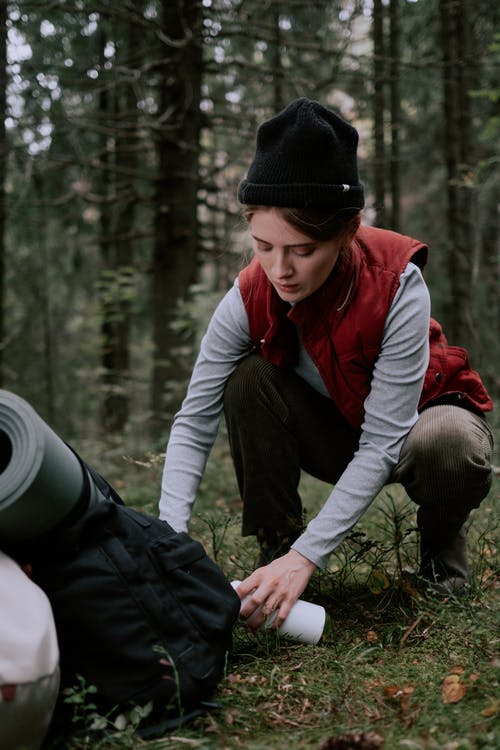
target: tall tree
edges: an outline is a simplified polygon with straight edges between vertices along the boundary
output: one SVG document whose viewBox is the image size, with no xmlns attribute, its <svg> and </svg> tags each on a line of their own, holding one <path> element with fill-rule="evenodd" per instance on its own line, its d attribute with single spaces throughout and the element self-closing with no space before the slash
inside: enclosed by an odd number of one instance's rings
<svg viewBox="0 0 500 750">
<path fill-rule="evenodd" d="M 374 0 L 373 7 L 373 73 L 374 87 L 373 104 L 374 162 L 373 166 L 374 172 L 373 178 L 375 211 L 376 213 L 375 224 L 380 227 L 384 227 L 386 223 L 386 163 L 385 140 L 385 87 L 386 83 L 384 29 L 384 8 L 382 0 Z"/>
<path fill-rule="evenodd" d="M 471 86 L 470 71 L 473 63 L 471 46 L 469 6 L 467 0 L 440 0 L 441 35 L 443 59 L 443 112 L 444 135 L 443 139 L 447 173 L 447 227 L 449 240 L 448 255 L 448 270 L 451 288 L 451 305 L 454 311 L 450 335 L 455 340 L 461 340 L 470 349 L 475 350 L 477 342 L 476 326 L 474 321 L 472 287 L 473 252 L 474 248 L 472 225 L 472 192 L 468 183 L 468 175 L 474 162 L 471 139 L 471 117 L 470 96 Z"/>
<path fill-rule="evenodd" d="M 389 10 L 390 14 L 389 48 L 390 64 L 390 113 L 391 131 L 390 176 L 391 198 L 391 210 L 390 227 L 395 231 L 399 231 L 401 222 L 400 213 L 400 205 L 401 201 L 400 188 L 400 121 L 401 117 L 400 86 L 400 53 L 399 0 L 390 0 Z"/>
<path fill-rule="evenodd" d="M 197 221 L 198 158 L 199 150 L 202 55 L 202 0 L 162 0 L 161 28 L 158 35 L 162 50 L 157 71 L 160 79 L 159 110 L 155 135 L 158 155 L 158 169 L 155 208 L 153 263 L 153 337 L 154 355 L 152 385 L 152 403 L 153 425 L 160 428 L 169 416 L 168 389 L 186 374 L 188 368 L 183 358 L 184 337 L 174 325 L 177 315 L 178 304 L 196 278 L 198 238 Z M 175 395 L 170 404 L 176 406 Z"/>
<path fill-rule="evenodd" d="M 280 25 L 281 21 L 281 0 L 273 0 L 271 11 L 271 18 L 274 29 L 274 42 L 270 47 L 272 56 L 273 82 L 274 93 L 273 100 L 273 105 L 276 112 L 280 111 L 286 104 L 285 99 L 284 88 L 285 72 L 283 69 L 283 45 L 282 30 Z"/>
<path fill-rule="evenodd" d="M 103 426 L 107 431 L 116 432 L 123 430 L 128 420 L 130 395 L 128 385 L 130 361 L 131 315 L 130 307 L 133 276 L 133 231 L 137 196 L 135 185 L 137 177 L 138 106 L 135 83 L 139 79 L 142 53 L 139 26 L 130 19 L 122 32 L 116 55 L 115 74 L 112 89 L 105 81 L 102 85 L 99 99 L 102 118 L 103 141 L 101 183 L 105 195 L 101 214 L 101 243 L 103 270 L 101 279 L 102 319 L 102 361 L 104 372 Z M 107 41 L 104 37 L 102 47 L 106 48 Z"/>
<path fill-rule="evenodd" d="M 5 190 L 7 155 L 7 148 L 5 122 L 6 112 L 7 70 L 7 8 L 6 3 L 0 3 L 0 10 L 0 387 L 3 383 L 3 355 L 5 335 L 5 320 L 4 316 L 5 306 L 5 297 L 4 293 L 5 287 Z"/>
</svg>

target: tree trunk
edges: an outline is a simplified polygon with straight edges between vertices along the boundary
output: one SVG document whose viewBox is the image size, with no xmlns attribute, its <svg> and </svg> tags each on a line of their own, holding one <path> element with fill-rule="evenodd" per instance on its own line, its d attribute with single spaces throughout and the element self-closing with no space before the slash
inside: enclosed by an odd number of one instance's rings
<svg viewBox="0 0 500 750">
<path fill-rule="evenodd" d="M 374 0 L 373 7 L 373 45 L 374 67 L 374 98 L 373 102 L 374 114 L 374 172 L 373 177 L 375 206 L 375 226 L 384 227 L 386 223 L 385 194 L 386 186 L 385 143 L 384 131 L 385 99 L 384 93 L 385 79 L 384 34 L 383 25 L 383 0 Z"/>
<path fill-rule="evenodd" d="M 6 49 L 7 43 L 6 29 L 7 13 L 7 3 L 0 3 L 0 387 L 4 381 L 4 361 L 5 323 L 4 319 L 5 307 L 5 188 L 7 153 L 7 146 L 5 125 L 6 103 L 7 73 L 6 69 L 7 61 L 7 53 Z"/>
<path fill-rule="evenodd" d="M 487 381 L 493 400 L 500 400 L 500 374 L 498 364 L 498 344 L 500 338 L 500 186 L 496 174 L 486 194 L 487 198 L 485 203 L 482 207 L 479 229 L 479 240 L 482 252 L 481 276 L 482 280 L 480 290 L 481 298 L 482 350 L 483 358 L 475 358 L 474 365 L 481 368 L 481 372 L 487 375 Z M 496 353 L 495 357 L 487 356 L 491 353 Z"/>
<path fill-rule="evenodd" d="M 157 182 L 152 292 L 153 296 L 153 333 L 154 355 L 152 386 L 152 425 L 156 434 L 167 424 L 179 402 L 180 393 L 176 389 L 180 382 L 183 390 L 190 365 L 182 356 L 187 341 L 175 325 L 179 302 L 187 299 L 190 286 L 197 276 L 197 213 L 198 147 L 200 124 L 200 98 L 202 55 L 201 29 L 202 25 L 202 3 L 198 0 L 162 0 L 162 31 L 160 38 L 163 46 L 159 71 L 161 78 L 160 113 L 157 122 L 158 177 Z"/>
<path fill-rule="evenodd" d="M 272 49 L 273 91 L 273 106 L 276 113 L 282 110 L 285 106 L 284 85 L 284 74 L 282 56 L 282 33 L 280 25 L 280 18 L 281 4 L 280 0 L 275 0 L 272 6 L 272 22 L 274 29 L 274 43 Z"/>
<path fill-rule="evenodd" d="M 104 391 L 102 410 L 102 420 L 104 429 L 109 432 L 121 432 L 128 421 L 130 396 L 128 384 L 130 361 L 130 330 L 131 324 L 130 295 L 133 278 L 133 243 L 132 236 L 136 195 L 133 176 L 137 165 L 137 101 L 133 81 L 126 77 L 123 82 L 118 80 L 110 94 L 104 85 L 101 90 L 100 108 L 104 121 L 105 140 L 102 159 L 102 185 L 104 196 L 101 214 L 101 251 L 103 262 L 103 273 L 101 278 L 102 308 L 102 356 Z M 138 27 L 130 23 L 124 54 L 116 61 L 123 68 L 137 67 L 140 57 Z M 111 129 L 113 148 L 109 147 Z M 107 120 L 112 126 L 108 131 Z M 114 176 L 110 185 L 110 174 Z"/>
<path fill-rule="evenodd" d="M 398 0 L 390 0 L 390 100 L 391 122 L 391 145 L 390 168 L 391 200 L 391 213 L 390 228 L 395 231 L 399 231 L 401 226 L 400 209 L 401 200 L 400 189 L 400 94 L 399 85 L 400 79 L 399 58 L 400 54 L 399 47 L 399 23 Z"/>
<path fill-rule="evenodd" d="M 51 424 L 57 422 L 56 404 L 55 362 L 57 362 L 57 356 L 53 318 L 53 286 L 51 282 L 51 256 L 48 245 L 48 239 L 45 233 L 40 233 L 33 241 L 39 261 L 35 287 L 36 307 L 41 328 L 40 354 L 38 364 L 38 379 L 43 388 L 45 399 L 45 413 Z M 34 171 L 32 176 L 35 195 L 41 205 L 46 204 L 45 191 L 46 185 L 40 172 Z"/>
<path fill-rule="evenodd" d="M 473 163 L 470 133 L 471 128 L 469 67 L 471 60 L 468 9 L 466 0 L 440 0 L 441 37 L 443 54 L 444 151 L 447 173 L 447 235 L 449 239 L 448 254 L 448 270 L 450 282 L 450 309 L 448 325 L 450 340 L 460 342 L 471 350 L 476 348 L 477 337 L 474 323 L 472 283 L 473 255 L 472 207 L 473 191 L 467 183 L 467 173 Z"/>
</svg>

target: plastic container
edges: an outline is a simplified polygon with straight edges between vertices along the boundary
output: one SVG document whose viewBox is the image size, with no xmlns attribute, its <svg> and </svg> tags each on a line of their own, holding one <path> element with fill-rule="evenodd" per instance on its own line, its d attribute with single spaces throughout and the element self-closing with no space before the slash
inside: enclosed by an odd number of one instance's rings
<svg viewBox="0 0 500 750">
<path fill-rule="evenodd" d="M 298 642 L 314 645 L 318 643 L 323 633 L 326 619 L 326 611 L 322 606 L 299 599 L 293 606 L 288 616 L 277 631 L 281 635 L 288 637 Z M 276 616 L 273 612 L 265 621 L 262 627 L 270 629 Z M 232 581 L 231 584 L 236 591 L 242 581 Z"/>
</svg>

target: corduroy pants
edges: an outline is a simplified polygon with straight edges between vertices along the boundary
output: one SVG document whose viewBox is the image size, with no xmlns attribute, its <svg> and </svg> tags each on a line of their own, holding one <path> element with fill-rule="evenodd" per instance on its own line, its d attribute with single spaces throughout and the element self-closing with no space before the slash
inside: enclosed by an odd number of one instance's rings
<svg viewBox="0 0 500 750">
<path fill-rule="evenodd" d="M 244 536 L 254 534 L 264 527 L 285 534 L 301 528 L 302 508 L 298 488 L 301 470 L 334 485 L 357 450 L 359 433 L 348 424 L 331 400 L 320 394 L 292 371 L 276 367 L 253 353 L 242 361 L 226 385 L 224 407 L 230 445 L 243 504 L 242 532 Z M 424 410 L 406 438 L 390 481 L 401 483 L 409 496 L 418 506 L 418 526 L 425 535 L 427 545 L 439 549 L 458 533 L 473 508 L 477 508 L 488 492 L 491 484 L 492 435 L 485 419 L 463 408 L 452 405 L 435 405 Z"/>
</svg>

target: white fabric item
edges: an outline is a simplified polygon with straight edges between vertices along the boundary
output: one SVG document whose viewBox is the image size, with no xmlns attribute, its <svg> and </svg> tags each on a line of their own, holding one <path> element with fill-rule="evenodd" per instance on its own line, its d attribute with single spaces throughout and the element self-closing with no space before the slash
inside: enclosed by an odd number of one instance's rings
<svg viewBox="0 0 500 750">
<path fill-rule="evenodd" d="M 45 594 L 28 576 L 14 560 L 0 550 L 0 750 L 39 750 L 51 721 L 58 694 L 60 681 L 59 664 L 59 651 L 54 620 L 49 600 Z"/>
<path fill-rule="evenodd" d="M 15 561 L 0 550 L 0 685 L 15 685 L 34 682 L 46 676 L 54 673 L 58 665 L 59 653 L 55 625 L 49 601 L 44 592 L 32 581 Z"/>
</svg>

